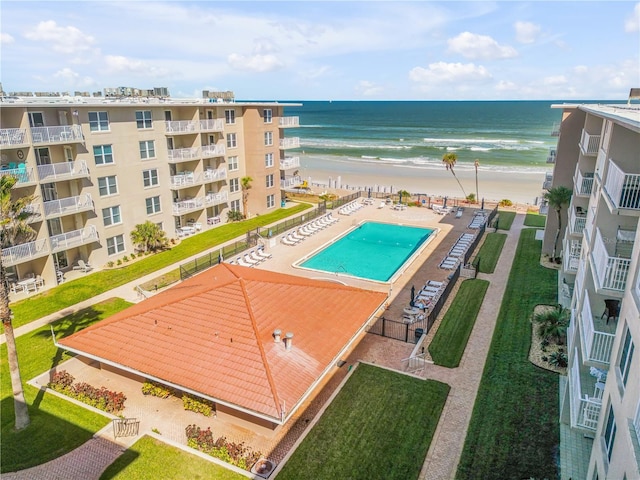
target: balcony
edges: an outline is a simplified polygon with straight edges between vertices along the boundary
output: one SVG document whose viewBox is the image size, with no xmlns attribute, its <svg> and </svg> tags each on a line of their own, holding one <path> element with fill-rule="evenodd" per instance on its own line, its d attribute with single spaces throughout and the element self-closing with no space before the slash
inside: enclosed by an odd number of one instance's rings
<svg viewBox="0 0 640 480">
<path fill-rule="evenodd" d="M 29 261 L 49 254 L 50 252 L 48 243 L 46 238 L 2 249 L 1 256 L 3 266 L 8 267 Z"/>
<path fill-rule="evenodd" d="M 587 172 L 583 174 L 578 168 L 575 175 L 574 180 L 574 191 L 577 196 L 590 196 L 593 188 L 594 176 L 594 172 Z"/>
<path fill-rule="evenodd" d="M 609 164 L 605 182 L 604 183 L 604 189 L 615 209 L 629 209 L 640 213 L 640 174 L 633 174 L 624 172 L 612 159 L 609 159 Z"/>
<path fill-rule="evenodd" d="M 52 236 L 50 237 L 51 249 L 52 253 L 61 251 L 98 241 L 98 234 L 96 229 L 93 225 L 85 228 L 76 230 L 58 235 Z"/>
<path fill-rule="evenodd" d="M 34 173 L 34 169 L 30 167 L 28 168 L 23 166 L 22 168 L 9 169 L 5 169 L 1 170 L 1 175 L 10 175 L 16 177 L 17 181 L 14 187 L 19 187 L 28 186 L 36 183 L 36 179 Z"/>
<path fill-rule="evenodd" d="M 213 206 L 223 204 L 228 201 L 228 194 L 225 190 L 224 192 L 219 192 L 215 193 L 211 192 L 205 196 L 205 201 L 208 206 Z"/>
<path fill-rule="evenodd" d="M 594 317 L 592 311 L 590 298 L 588 290 L 584 292 L 582 308 L 579 316 L 582 347 L 582 354 L 585 362 L 596 362 L 602 364 L 609 365 L 615 336 L 615 322 L 611 322 L 611 325 L 605 323 L 601 317 Z"/>
<path fill-rule="evenodd" d="M 560 124 L 559 122 L 555 122 L 552 127 L 551 136 L 556 137 L 558 137 L 560 134 Z"/>
<path fill-rule="evenodd" d="M 583 130 L 582 133 L 580 143 L 579 145 L 583 155 L 593 156 L 597 155 L 601 137 L 600 135 L 592 135 Z"/>
<path fill-rule="evenodd" d="M 46 181 L 47 183 L 70 180 L 89 176 L 89 171 L 85 161 L 83 160 L 78 160 L 74 162 L 62 162 L 37 166 L 38 174 L 40 181 Z"/>
<path fill-rule="evenodd" d="M 197 133 L 199 124 L 197 121 L 165 121 L 166 134 L 171 135 L 182 134 Z"/>
<path fill-rule="evenodd" d="M 549 151 L 549 153 L 547 157 L 546 163 L 551 164 L 555 164 L 556 162 L 557 151 L 556 148 L 550 148 Z"/>
<path fill-rule="evenodd" d="M 284 157 L 286 158 L 280 160 L 280 170 L 285 170 L 295 168 L 299 168 L 300 166 L 300 158 L 297 156 L 293 157 Z"/>
<path fill-rule="evenodd" d="M 573 362 L 568 372 L 571 418 L 571 426 L 574 428 L 580 428 L 591 431 L 596 431 L 601 408 L 601 399 L 587 394 L 583 394 L 583 389 L 592 386 L 595 395 L 595 377 L 591 380 L 585 376 L 581 378 L 581 372 L 577 349 L 574 352 Z"/>
<path fill-rule="evenodd" d="M 577 272 L 580 259 L 582 244 L 581 240 L 571 240 L 566 242 L 566 246 L 565 251 L 563 257 L 563 264 L 565 272 L 571 273 L 575 274 Z"/>
<path fill-rule="evenodd" d="M 84 138 L 81 126 L 79 125 L 68 125 L 66 126 L 36 127 L 31 127 L 31 134 L 34 145 L 52 144 L 61 143 L 84 143 Z"/>
<path fill-rule="evenodd" d="M 577 235 L 582 235 L 586 224 L 586 220 L 587 216 L 585 213 L 578 213 L 575 208 L 570 209 L 569 216 L 569 230 L 570 234 Z"/>
<path fill-rule="evenodd" d="M 173 149 L 168 151 L 168 161 L 171 163 L 177 163 L 187 161 L 195 160 L 199 158 L 199 148 L 194 147 L 190 148 Z"/>
<path fill-rule="evenodd" d="M 223 119 L 209 119 L 205 120 L 199 120 L 200 126 L 200 130 L 203 132 L 222 132 L 224 128 L 224 123 Z"/>
<path fill-rule="evenodd" d="M 67 198 L 44 202 L 45 217 L 48 219 L 73 214 L 80 213 L 86 211 L 90 211 L 94 209 L 92 198 L 90 194 L 83 194 L 81 195 Z"/>
<path fill-rule="evenodd" d="M 27 145 L 28 143 L 26 132 L 26 129 L 14 128 L 7 128 L 3 129 L 0 129 L 0 147 L 15 147 Z"/>
<path fill-rule="evenodd" d="M 183 188 L 196 185 L 201 183 L 200 175 L 197 175 L 193 172 L 188 172 L 186 171 L 170 177 L 171 188 L 174 189 Z"/>
<path fill-rule="evenodd" d="M 27 223 L 32 223 L 42 221 L 42 213 L 40 204 L 37 202 L 33 202 L 25 207 L 22 211 L 29 216 L 25 219 Z"/>
<path fill-rule="evenodd" d="M 220 181 L 227 179 L 227 168 L 221 167 L 217 169 L 208 169 L 203 172 L 203 179 L 204 183 Z"/>
<path fill-rule="evenodd" d="M 282 189 L 286 189 L 293 188 L 297 186 L 302 184 L 302 180 L 300 176 L 295 176 L 283 179 L 281 177 L 280 184 L 280 188 Z"/>
<path fill-rule="evenodd" d="M 279 144 L 279 148 L 282 149 L 299 148 L 300 146 L 300 139 L 297 137 L 287 137 L 285 138 L 281 138 Z"/>
<path fill-rule="evenodd" d="M 288 116 L 284 117 L 280 117 L 279 120 L 279 128 L 299 127 L 299 117 L 297 116 Z"/>
<path fill-rule="evenodd" d="M 553 173 L 551 172 L 547 172 L 545 175 L 545 179 L 543 183 L 543 189 L 548 190 L 552 188 L 553 177 Z"/>
<path fill-rule="evenodd" d="M 180 215 L 200 209 L 204 208 L 205 204 L 205 200 L 202 196 L 197 198 L 191 199 L 179 200 L 173 203 L 173 215 Z"/>
<path fill-rule="evenodd" d="M 202 154 L 201 156 L 206 158 L 209 157 L 220 157 L 225 155 L 225 147 L 222 143 L 221 145 L 216 144 L 214 145 L 208 145 L 202 146 Z"/>
<path fill-rule="evenodd" d="M 594 280 L 596 284 L 596 289 L 603 289 L 608 290 L 622 294 L 625 290 L 627 278 L 630 270 L 631 260 L 626 258 L 611 256 L 608 252 L 600 230 L 601 229 L 597 229 L 593 249 L 591 253 L 591 260 L 594 273 Z"/>
</svg>

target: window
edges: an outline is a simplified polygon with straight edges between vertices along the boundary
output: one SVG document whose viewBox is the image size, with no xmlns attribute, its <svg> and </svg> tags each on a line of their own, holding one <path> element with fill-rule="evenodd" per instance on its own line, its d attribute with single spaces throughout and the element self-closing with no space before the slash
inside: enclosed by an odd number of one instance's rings
<svg viewBox="0 0 640 480">
<path fill-rule="evenodd" d="M 120 206 L 115 206 L 102 209 L 102 213 L 104 226 L 108 226 L 118 224 L 122 222 L 120 211 Z"/>
<path fill-rule="evenodd" d="M 622 349 L 621 354 L 619 365 L 620 374 L 622 379 L 623 384 L 626 388 L 627 381 L 629 376 L 629 372 L 631 368 L 633 354 L 634 352 L 634 345 L 632 339 L 631 334 L 628 328 L 627 329 Z"/>
<path fill-rule="evenodd" d="M 275 206 L 275 195 L 273 194 L 267 196 L 267 208 L 271 208 Z"/>
<path fill-rule="evenodd" d="M 233 193 L 239 191 L 239 180 L 238 178 L 234 178 L 229 180 L 229 189 L 231 193 Z"/>
<path fill-rule="evenodd" d="M 232 157 L 228 157 L 228 171 L 237 171 L 239 168 L 238 161 L 238 157 L 236 156 L 230 156 Z"/>
<path fill-rule="evenodd" d="M 227 148 L 236 148 L 237 146 L 237 140 L 236 133 L 228 133 L 226 139 Z"/>
<path fill-rule="evenodd" d="M 148 215 L 149 215 L 161 212 L 160 201 L 160 196 L 155 196 L 146 199 L 146 210 Z"/>
<path fill-rule="evenodd" d="M 612 406 L 610 405 L 605 429 L 603 437 L 605 444 L 607 452 L 608 459 L 610 462 L 616 433 L 616 427 L 614 414 Z"/>
<path fill-rule="evenodd" d="M 270 174 L 266 176 L 266 188 L 270 188 L 274 186 L 274 175 L 272 174 Z"/>
<path fill-rule="evenodd" d="M 235 211 L 240 211 L 240 201 L 238 200 L 234 200 L 230 202 L 230 210 Z"/>
<path fill-rule="evenodd" d="M 264 123 L 272 123 L 272 109 L 264 109 L 263 112 Z"/>
<path fill-rule="evenodd" d="M 155 150 L 154 141 L 140 141 L 139 143 L 141 159 L 155 158 Z"/>
<path fill-rule="evenodd" d="M 101 165 L 110 164 L 114 163 L 112 151 L 112 145 L 99 145 L 93 147 L 94 160 L 96 165 Z"/>
<path fill-rule="evenodd" d="M 235 124 L 235 110 L 225 110 L 225 123 L 228 124 Z"/>
<path fill-rule="evenodd" d="M 125 251 L 124 239 L 124 235 L 118 235 L 113 237 L 107 238 L 107 247 L 109 256 Z"/>
<path fill-rule="evenodd" d="M 273 145 L 273 132 L 272 132 L 269 131 L 264 133 L 264 138 L 265 146 L 269 146 Z"/>
<path fill-rule="evenodd" d="M 145 188 L 150 187 L 157 186 L 159 182 L 158 180 L 158 176 L 157 169 L 152 169 L 148 170 L 144 170 L 142 173 L 143 177 L 143 184 Z"/>
<path fill-rule="evenodd" d="M 135 114 L 137 126 L 138 129 L 147 129 L 152 128 L 152 118 L 151 111 L 136 111 Z"/>
<path fill-rule="evenodd" d="M 99 177 L 98 180 L 99 193 L 101 197 L 102 196 L 114 195 L 118 193 L 117 185 L 116 176 L 108 176 L 106 177 Z"/>
<path fill-rule="evenodd" d="M 105 110 L 100 112 L 88 112 L 89 119 L 90 131 L 109 131 L 109 123 L 108 114 Z"/>
<path fill-rule="evenodd" d="M 274 158 L 273 153 L 268 153 L 266 154 L 265 155 L 265 167 L 270 168 L 268 167 L 273 167 L 274 163 Z"/>
</svg>

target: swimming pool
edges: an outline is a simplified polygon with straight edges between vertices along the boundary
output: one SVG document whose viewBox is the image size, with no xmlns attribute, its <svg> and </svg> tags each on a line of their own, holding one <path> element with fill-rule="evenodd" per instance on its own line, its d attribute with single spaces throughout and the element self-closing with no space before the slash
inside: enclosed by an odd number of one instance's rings
<svg viewBox="0 0 640 480">
<path fill-rule="evenodd" d="M 300 261 L 294 266 L 341 275 L 347 275 L 380 282 L 389 282 L 410 257 L 424 246 L 435 230 L 432 229 L 374 222 L 365 222 L 315 253 L 309 258 Z"/>
</svg>

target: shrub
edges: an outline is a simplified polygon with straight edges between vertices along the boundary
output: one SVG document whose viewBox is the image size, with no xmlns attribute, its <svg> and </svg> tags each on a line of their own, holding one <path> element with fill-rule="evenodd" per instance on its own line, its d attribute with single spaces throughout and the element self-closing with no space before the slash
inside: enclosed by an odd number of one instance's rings
<svg viewBox="0 0 640 480">
<path fill-rule="evenodd" d="M 122 260 L 125 262 L 128 262 L 129 261 L 129 257 L 126 255 L 125 255 Z"/>
<path fill-rule="evenodd" d="M 148 381 L 143 383 L 142 387 L 142 391 L 143 395 L 149 395 L 161 398 L 167 398 L 173 394 L 174 390 L 170 388 L 154 382 Z"/>
<path fill-rule="evenodd" d="M 549 358 L 549 363 L 553 366 L 559 367 L 562 368 L 566 368 L 568 364 L 568 359 L 566 354 L 562 351 L 558 351 L 551 354 Z"/>
<path fill-rule="evenodd" d="M 504 207 L 509 207 L 513 205 L 513 203 L 511 200 L 507 199 L 503 199 L 499 201 L 499 206 Z"/>
<path fill-rule="evenodd" d="M 546 362 L 547 360 L 548 362 L 548 358 L 547 356 L 543 356 L 541 357 L 542 361 Z"/>
<path fill-rule="evenodd" d="M 204 430 L 194 424 L 186 427 L 185 431 L 188 441 L 188 446 L 197 450 L 246 470 L 250 470 L 251 466 L 262 457 L 262 453 L 251 450 L 243 443 L 229 442 L 223 435 L 214 440 L 210 427 Z"/>
<path fill-rule="evenodd" d="M 244 215 L 240 211 L 234 210 L 229 210 L 227 213 L 227 217 L 228 221 L 234 222 L 235 221 L 239 221 L 244 219 Z"/>
<path fill-rule="evenodd" d="M 118 259 L 116 264 L 119 266 L 122 265 L 122 260 Z"/>
<path fill-rule="evenodd" d="M 124 403 L 127 397 L 121 392 L 113 392 L 104 387 L 97 388 L 83 382 L 74 384 L 74 377 L 65 370 L 55 374 L 48 386 L 54 390 L 76 399 L 84 403 L 104 411 L 115 414 L 124 409 Z"/>
<path fill-rule="evenodd" d="M 186 393 L 185 392 L 182 396 L 184 410 L 193 411 L 197 413 L 200 413 L 206 416 L 211 416 L 215 411 L 215 407 L 214 403 L 204 399 L 200 399 Z"/>
<path fill-rule="evenodd" d="M 475 193 L 469 193 L 471 194 L 467 195 L 466 200 L 467 202 L 472 204 L 475 203 L 476 203 L 476 197 Z"/>
<path fill-rule="evenodd" d="M 116 264 L 112 261 L 108 261 L 110 262 L 107 262 L 107 266 L 110 268 L 114 266 Z"/>
</svg>

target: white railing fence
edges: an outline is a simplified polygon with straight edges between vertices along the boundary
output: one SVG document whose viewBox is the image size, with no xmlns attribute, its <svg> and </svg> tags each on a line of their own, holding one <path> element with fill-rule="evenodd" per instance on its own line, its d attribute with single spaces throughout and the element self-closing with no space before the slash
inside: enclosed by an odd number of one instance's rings
<svg viewBox="0 0 640 480">
<path fill-rule="evenodd" d="M 55 200 L 45 202 L 44 204 L 45 216 L 64 214 L 69 214 L 93 208 L 93 202 L 90 194 L 82 194 L 82 195 Z"/>
<path fill-rule="evenodd" d="M 46 238 L 2 249 L 1 254 L 2 262 L 4 266 L 12 266 L 49 253 L 49 247 Z"/>
<path fill-rule="evenodd" d="M 627 174 L 610 158 L 604 187 L 611 199 L 617 208 L 640 209 L 640 174 Z"/>
<path fill-rule="evenodd" d="M 597 229 L 594 244 L 594 248 L 592 254 L 595 266 L 596 274 L 601 288 L 624 292 L 628 275 L 631 263 L 630 259 L 615 257 L 609 255 L 607 251 L 606 246 L 599 229 Z"/>
</svg>

